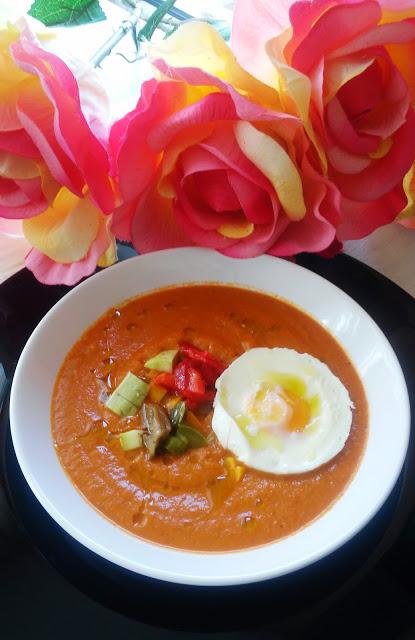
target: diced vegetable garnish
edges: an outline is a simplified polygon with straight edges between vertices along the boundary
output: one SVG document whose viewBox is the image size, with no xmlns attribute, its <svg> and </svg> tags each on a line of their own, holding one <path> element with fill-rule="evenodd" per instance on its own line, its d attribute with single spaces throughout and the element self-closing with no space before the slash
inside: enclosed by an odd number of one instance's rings
<svg viewBox="0 0 415 640">
<path fill-rule="evenodd" d="M 228 471 L 235 468 L 236 464 L 236 461 L 234 457 L 230 456 L 229 456 L 225 458 L 224 463 L 225 466 Z"/>
<path fill-rule="evenodd" d="M 181 401 L 181 398 L 177 396 L 171 396 L 166 400 L 165 405 L 168 410 L 169 414 L 171 412 L 176 405 L 177 403 Z"/>
<path fill-rule="evenodd" d="M 138 408 L 140 408 L 148 392 L 149 385 L 141 379 L 129 371 L 120 384 L 116 388 L 107 401 L 105 406 L 121 417 L 128 415 L 135 415 Z"/>
<path fill-rule="evenodd" d="M 115 391 L 138 408 L 140 408 L 148 392 L 149 386 L 146 382 L 129 371 L 118 386 Z"/>
<path fill-rule="evenodd" d="M 205 383 L 202 376 L 198 370 L 193 367 L 188 360 L 184 360 L 175 367 L 173 374 L 164 372 L 157 375 L 154 380 L 154 384 L 161 386 L 170 391 L 173 391 L 181 395 L 189 401 L 193 401 L 192 408 L 196 408 L 200 403 L 213 401 L 215 394 L 213 390 L 206 391 Z"/>
<path fill-rule="evenodd" d="M 238 465 L 236 459 L 231 456 L 225 458 L 224 463 L 226 469 L 228 473 L 228 477 L 235 482 L 239 482 L 243 477 L 245 473 L 245 467 Z"/>
<path fill-rule="evenodd" d="M 165 372 L 157 375 L 154 379 L 154 384 L 161 386 L 167 389 L 168 390 L 174 391 L 176 390 L 174 374 Z"/>
<path fill-rule="evenodd" d="M 119 437 L 121 446 L 124 451 L 133 450 L 142 447 L 143 443 L 142 438 L 140 431 L 136 429 L 132 429 L 132 430 L 121 433 Z"/>
<path fill-rule="evenodd" d="M 163 351 L 146 361 L 144 366 L 147 368 L 162 372 L 172 372 L 174 364 L 178 354 L 178 349 L 174 350 L 169 350 Z"/>
<path fill-rule="evenodd" d="M 105 404 L 105 406 L 120 417 L 133 416 L 137 413 L 137 407 L 114 391 L 108 399 Z"/>
<path fill-rule="evenodd" d="M 207 390 L 204 395 L 204 401 L 207 402 L 213 402 L 216 393 L 215 390 Z"/>
<path fill-rule="evenodd" d="M 200 405 L 200 401 L 197 401 L 186 399 L 186 405 L 188 409 L 188 410 L 195 411 Z"/>
<path fill-rule="evenodd" d="M 192 366 L 187 360 L 183 360 L 174 368 L 174 376 L 176 389 L 183 397 L 195 400 L 201 400 L 202 402 L 206 390 L 203 378 L 199 371 Z"/>
<path fill-rule="evenodd" d="M 235 488 L 235 481 L 229 477 L 229 475 L 224 478 L 219 478 L 209 487 L 209 491 L 213 504 L 216 508 L 221 507 L 225 501 L 231 494 Z"/>
<path fill-rule="evenodd" d="M 214 386 L 218 377 L 219 377 L 224 369 L 219 370 L 207 363 L 191 360 L 192 364 L 199 370 L 208 386 Z"/>
<path fill-rule="evenodd" d="M 203 425 L 201 421 L 198 418 L 188 407 L 185 408 L 187 408 L 185 416 L 186 424 L 198 430 L 202 430 L 203 429 Z"/>
<path fill-rule="evenodd" d="M 145 403 L 142 407 L 141 413 L 144 425 L 148 433 L 143 437 L 144 443 L 149 452 L 150 456 L 154 456 L 157 448 L 169 435 L 171 431 L 171 424 L 167 412 L 161 405 L 155 404 Z"/>
<path fill-rule="evenodd" d="M 151 402 L 158 403 L 163 399 L 167 392 L 167 390 L 163 387 L 155 384 L 151 384 L 149 389 L 148 398 Z"/>
<path fill-rule="evenodd" d="M 175 435 L 169 436 L 164 445 L 165 449 L 170 453 L 175 455 L 179 455 L 185 452 L 188 447 L 188 442 L 185 436 L 181 434 L 177 433 Z"/>
<path fill-rule="evenodd" d="M 188 343 L 180 343 L 180 351 L 181 355 L 191 360 L 192 364 L 201 372 L 205 381 L 209 385 L 213 385 L 226 367 L 206 350 L 201 350 Z"/>
<path fill-rule="evenodd" d="M 237 465 L 233 471 L 233 474 L 232 474 L 236 482 L 239 482 L 243 477 L 245 473 L 245 467 L 238 465 Z"/>
<path fill-rule="evenodd" d="M 185 357 L 179 363 L 175 365 L 173 371 L 163 371 L 154 378 L 153 383 L 170 391 L 173 391 L 180 395 L 188 401 L 193 402 L 193 407 L 197 407 L 201 403 L 213 401 L 215 393 L 213 389 L 206 390 L 206 386 L 213 386 L 218 376 L 221 374 L 225 367 L 206 351 L 202 351 L 184 342 L 180 347 L 180 354 Z M 167 352 L 163 352 L 154 358 L 168 354 L 174 355 L 172 362 L 173 362 L 178 353 L 174 350 Z M 153 358 L 146 362 L 146 366 L 154 365 Z"/>
<path fill-rule="evenodd" d="M 178 428 L 176 434 L 178 436 L 184 436 L 188 442 L 188 448 L 198 448 L 203 446 L 207 444 L 206 438 L 198 431 L 189 426 L 182 423 Z"/>
<path fill-rule="evenodd" d="M 178 427 L 183 420 L 186 410 L 186 406 L 184 402 L 182 401 L 178 401 L 170 412 L 170 419 L 173 426 Z"/>
</svg>

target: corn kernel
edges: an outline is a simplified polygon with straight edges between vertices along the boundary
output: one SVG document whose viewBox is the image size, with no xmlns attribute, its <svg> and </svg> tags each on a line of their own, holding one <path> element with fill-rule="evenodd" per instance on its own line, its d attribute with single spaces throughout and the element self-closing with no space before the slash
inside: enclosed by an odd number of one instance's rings
<svg viewBox="0 0 415 640">
<path fill-rule="evenodd" d="M 242 479 L 245 473 L 245 468 L 241 466 L 237 465 L 233 470 L 233 473 L 235 481 L 238 482 Z"/>
<path fill-rule="evenodd" d="M 234 469 L 236 465 L 235 458 L 234 458 L 230 456 L 228 457 L 226 457 L 224 461 L 225 468 L 229 471 L 233 470 Z"/>
</svg>

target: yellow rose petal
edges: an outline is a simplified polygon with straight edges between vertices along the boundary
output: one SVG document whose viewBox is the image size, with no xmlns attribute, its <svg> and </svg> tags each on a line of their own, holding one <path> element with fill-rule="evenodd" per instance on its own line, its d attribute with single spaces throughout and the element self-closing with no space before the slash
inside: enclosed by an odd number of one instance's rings
<svg viewBox="0 0 415 640">
<path fill-rule="evenodd" d="M 52 177 L 48 168 L 45 163 L 39 161 L 38 165 L 41 181 L 42 191 L 46 198 L 49 203 L 52 203 L 55 198 L 60 190 L 60 186 L 58 182 Z"/>
<path fill-rule="evenodd" d="M 407 205 L 399 215 L 395 218 L 399 221 L 404 220 L 411 218 L 415 216 L 415 201 L 414 197 L 415 191 L 415 163 L 405 176 L 403 183 L 404 190 L 407 197 Z"/>
<path fill-rule="evenodd" d="M 237 141 L 242 151 L 270 181 L 274 187 L 286 215 L 292 220 L 297 221 L 302 219 L 306 212 L 301 177 L 289 155 L 279 143 L 269 136 L 261 132 L 248 122 L 242 121 L 235 124 L 235 133 Z"/>
<path fill-rule="evenodd" d="M 110 243 L 110 245 L 104 254 L 102 254 L 97 263 L 97 266 L 103 268 L 113 265 L 117 260 L 117 251 L 115 238 L 113 238 Z"/>
<path fill-rule="evenodd" d="M 410 95 L 412 105 L 415 103 L 415 67 L 413 63 L 413 42 L 397 44 L 392 44 L 385 46 L 385 49 L 392 59 L 393 64 L 401 74 L 408 88 Z"/>
<path fill-rule="evenodd" d="M 233 239 L 240 239 L 250 236 L 254 229 L 253 223 L 249 222 L 242 222 L 240 223 L 230 223 L 222 225 L 216 230 L 225 237 Z"/>
<path fill-rule="evenodd" d="M 397 22 L 402 20 L 406 20 L 411 18 L 415 18 L 415 7 L 405 7 L 400 10 L 382 10 L 382 16 L 379 22 L 380 25 L 385 24 L 392 22 Z"/>
<path fill-rule="evenodd" d="M 302 120 L 305 129 L 318 154 L 323 171 L 327 173 L 327 160 L 323 148 L 315 134 L 309 115 L 312 82 L 309 77 L 288 65 L 282 62 L 282 53 L 290 35 L 291 30 L 288 29 L 280 36 L 269 41 L 265 47 L 270 59 L 274 65 L 278 74 L 277 82 L 284 108 L 287 112 L 298 116 Z M 319 105 L 321 109 L 323 105 Z"/>
<path fill-rule="evenodd" d="M 384 157 L 390 150 L 392 146 L 392 138 L 388 138 L 383 140 L 382 141 L 377 149 L 373 152 L 368 154 L 371 159 L 380 159 Z"/>
<path fill-rule="evenodd" d="M 340 89 L 343 86 L 352 79 L 363 73 L 374 62 L 374 58 L 367 59 L 362 61 L 357 61 L 352 58 L 342 58 L 338 60 L 331 60 L 326 63 L 324 71 L 325 92 L 324 99 L 325 104 L 331 101 Z"/>
<path fill-rule="evenodd" d="M 111 228 L 112 215 L 108 216 L 101 215 L 101 220 L 100 224 L 105 226 L 108 239 L 108 247 L 104 253 L 100 257 L 97 263 L 97 266 L 103 268 L 113 265 L 117 260 L 117 249 L 115 237 L 113 235 L 110 230 Z"/>
<path fill-rule="evenodd" d="M 65 187 L 62 187 L 57 194 L 53 202 L 53 209 L 57 212 L 65 214 L 72 210 L 80 202 L 80 198 Z"/>
<path fill-rule="evenodd" d="M 181 25 L 177 31 L 168 38 L 155 44 L 148 45 L 148 51 L 151 59 L 163 58 L 171 67 L 195 67 L 229 83 L 238 91 L 249 96 L 257 103 L 281 110 L 281 102 L 278 92 L 274 89 L 253 77 L 238 64 L 232 51 L 217 31 L 210 25 L 205 22 L 192 21 Z M 217 87 L 210 90 L 217 91 Z"/>
<path fill-rule="evenodd" d="M 86 256 L 92 243 L 98 234 L 101 213 L 88 198 L 81 199 L 69 191 L 66 187 L 62 187 L 51 206 L 44 212 L 23 222 L 23 231 L 28 241 L 38 250 L 53 260 L 65 264 L 81 260 Z"/>
<path fill-rule="evenodd" d="M 0 150 L 0 176 L 6 178 L 18 180 L 30 179 L 39 177 L 40 173 L 39 169 L 35 161 L 29 158 L 18 157 L 6 151 Z"/>
</svg>

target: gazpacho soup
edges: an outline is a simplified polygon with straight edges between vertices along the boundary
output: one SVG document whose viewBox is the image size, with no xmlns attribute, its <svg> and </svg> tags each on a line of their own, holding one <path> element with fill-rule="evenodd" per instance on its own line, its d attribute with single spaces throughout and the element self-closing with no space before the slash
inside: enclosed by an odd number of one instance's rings
<svg viewBox="0 0 415 640">
<path fill-rule="evenodd" d="M 57 377 L 51 408 L 52 433 L 59 460 L 71 481 L 88 502 L 104 516 L 131 533 L 149 541 L 181 549 L 203 551 L 230 551 L 266 544 L 292 534 L 321 515 L 341 495 L 355 473 L 362 456 L 367 438 L 368 412 L 363 386 L 350 360 L 337 341 L 317 321 L 286 301 L 255 290 L 229 285 L 211 283 L 174 286 L 151 292 L 110 310 L 88 329 L 68 353 Z"/>
</svg>

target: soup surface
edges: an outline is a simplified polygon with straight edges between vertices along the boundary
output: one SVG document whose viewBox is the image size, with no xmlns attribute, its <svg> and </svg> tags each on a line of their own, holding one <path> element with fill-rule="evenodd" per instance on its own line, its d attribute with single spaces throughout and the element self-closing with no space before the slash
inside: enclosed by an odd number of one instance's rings
<svg viewBox="0 0 415 640">
<path fill-rule="evenodd" d="M 57 453 L 66 472 L 81 494 L 100 512 L 121 527 L 145 539 L 168 546 L 192 550 L 216 551 L 235 550 L 271 542 L 294 532 L 320 515 L 339 497 L 357 469 L 366 443 L 368 415 L 363 386 L 348 357 L 334 338 L 312 318 L 283 300 L 252 290 L 217 284 L 202 284 L 167 288 L 135 299 L 116 309 L 111 309 L 88 329 L 67 355 L 57 379 L 52 404 L 52 431 Z M 325 363 L 346 387 L 354 404 L 352 428 L 344 448 L 336 457 L 314 471 L 295 475 L 271 475 L 246 467 L 242 477 L 234 481 L 229 478 L 229 452 L 222 448 L 211 430 L 212 411 L 203 407 L 194 410 L 201 429 L 208 438 L 207 444 L 179 455 L 164 453 L 153 458 L 143 449 L 123 451 L 117 434 L 139 425 L 139 416 L 120 418 L 105 407 L 105 398 L 120 382 L 128 371 L 143 377 L 149 376 L 143 364 L 160 351 L 176 348 L 181 341 L 189 342 L 201 349 L 206 349 L 227 365 L 246 350 L 256 347 L 286 347 L 311 354 Z"/>
</svg>

